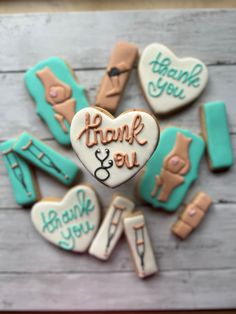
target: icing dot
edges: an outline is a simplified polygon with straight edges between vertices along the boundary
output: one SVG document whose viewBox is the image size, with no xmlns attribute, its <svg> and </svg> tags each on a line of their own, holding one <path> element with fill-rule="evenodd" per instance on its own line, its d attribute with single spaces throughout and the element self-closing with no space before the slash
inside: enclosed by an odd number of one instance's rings
<svg viewBox="0 0 236 314">
<path fill-rule="evenodd" d="M 191 217 L 195 215 L 196 213 L 196 209 L 195 208 L 191 208 L 188 212 L 189 216 L 191 216 Z"/>
<path fill-rule="evenodd" d="M 174 157 L 172 157 L 171 162 L 172 165 L 174 166 L 178 165 L 178 164 L 180 160 L 180 158 L 176 156 Z"/>
<path fill-rule="evenodd" d="M 49 92 L 49 95 L 53 98 L 57 97 L 57 95 L 58 95 L 56 90 L 53 88 L 51 88 Z"/>
</svg>

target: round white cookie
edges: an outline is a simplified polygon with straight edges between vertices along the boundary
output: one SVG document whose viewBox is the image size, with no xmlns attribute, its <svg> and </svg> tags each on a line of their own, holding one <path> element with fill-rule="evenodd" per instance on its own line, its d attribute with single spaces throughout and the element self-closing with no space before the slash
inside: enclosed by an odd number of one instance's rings
<svg viewBox="0 0 236 314">
<path fill-rule="evenodd" d="M 197 59 L 188 57 L 180 59 L 175 56 L 173 52 L 163 45 L 155 43 L 146 47 L 143 52 L 139 61 L 138 68 L 139 77 L 143 91 L 147 100 L 154 112 L 164 115 L 176 110 L 190 103 L 199 96 L 207 84 L 208 78 L 208 72 L 207 68 L 203 62 Z"/>
<path fill-rule="evenodd" d="M 99 181 L 109 187 L 116 187 L 134 176 L 145 164 L 151 156 L 157 146 L 159 139 L 159 125 L 156 119 L 151 115 L 144 111 L 132 110 L 125 112 L 116 118 L 112 117 L 107 111 L 93 107 L 81 109 L 75 116 L 72 121 L 70 132 L 72 146 L 81 161 L 94 177 Z"/>
<path fill-rule="evenodd" d="M 70 190 L 61 201 L 43 200 L 35 204 L 32 209 L 31 214 L 32 222 L 39 233 L 48 241 L 66 250 L 78 252 L 83 252 L 87 250 L 98 228 L 100 220 L 100 206 L 95 192 L 91 187 L 84 185 L 79 185 Z"/>
</svg>

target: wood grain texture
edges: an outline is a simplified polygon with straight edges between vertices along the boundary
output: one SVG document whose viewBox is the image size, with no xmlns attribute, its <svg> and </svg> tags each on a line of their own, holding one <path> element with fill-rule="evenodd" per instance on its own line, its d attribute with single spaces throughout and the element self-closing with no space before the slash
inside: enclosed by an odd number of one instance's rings
<svg viewBox="0 0 236 314">
<path fill-rule="evenodd" d="M 160 270 L 160 274 L 146 281 L 140 281 L 135 275 L 126 241 L 122 239 L 109 262 L 105 263 L 87 255 L 70 254 L 51 245 L 39 236 L 31 224 L 29 209 L 21 209 L 15 204 L 7 174 L 1 158 L 0 163 L 0 222 L 0 310 L 135 310 L 236 308 L 236 260 L 235 167 L 230 171 L 216 175 L 209 172 L 205 159 L 201 162 L 199 178 L 183 202 L 188 202 L 197 191 L 205 191 L 213 197 L 214 203 L 201 225 L 186 241 L 181 241 L 170 234 L 170 228 L 177 218 L 177 213 L 171 215 L 143 206 L 139 203 L 138 209 L 143 209 L 146 217 Z M 236 72 L 236 11 L 199 10 L 195 11 L 134 12 L 63 14 L 38 14 L 1 16 L 0 21 L 1 50 L 0 55 L 0 86 L 1 100 L 0 104 L 1 120 L 0 142 L 18 134 L 24 130 L 30 132 L 79 164 L 83 170 L 77 182 L 89 182 L 95 186 L 104 208 L 109 204 L 112 196 L 111 190 L 96 182 L 80 163 L 71 149 L 65 149 L 55 142 L 45 126 L 35 114 L 35 107 L 24 86 L 23 77 L 25 70 L 40 60 L 51 55 L 64 55 L 75 70 L 80 82 L 88 91 L 90 103 L 94 102 L 96 91 L 103 75 L 111 49 L 117 39 L 126 39 L 139 45 L 141 51 L 147 44 L 158 40 L 172 47 L 181 56 L 193 55 L 209 64 L 210 81 L 204 93 L 196 102 L 178 114 L 160 121 L 162 126 L 175 125 L 191 129 L 200 133 L 199 112 L 200 104 L 208 101 L 221 100 L 226 102 L 234 151 L 236 156 L 236 113 L 235 100 Z M 132 74 L 119 108 L 118 113 L 131 108 L 149 109 L 142 95 L 135 70 Z M 46 174 L 36 171 L 43 196 L 51 196 L 62 197 L 67 189 Z M 135 178 L 114 191 L 118 191 L 134 199 Z"/>
<path fill-rule="evenodd" d="M 133 0 L 120 0 L 116 1 L 106 0 L 85 0 L 87 1 L 79 0 L 39 0 L 41 1 L 35 0 L 1 0 L 0 12 L 3 13 L 32 12 L 59 12 L 82 11 L 113 10 L 134 10 L 134 4 Z M 135 10 L 156 9 L 198 8 L 236 8 L 236 2 L 233 0 L 206 0 L 208 1 L 202 0 L 167 0 L 135 0 Z"/>
<path fill-rule="evenodd" d="M 55 55 L 62 55 L 71 63 L 72 67 L 82 69 L 91 69 L 105 67 L 113 47 L 119 38 L 138 44 L 140 51 L 151 42 L 159 41 L 173 49 L 178 56 L 190 56 L 197 57 L 207 64 L 227 64 L 236 63 L 236 27 L 234 10 L 172 10 L 164 11 L 150 13 L 149 11 L 139 12 L 105 12 L 93 13 L 89 12 L 75 13 L 67 13 L 67 19 L 63 13 L 51 14 L 34 14 L 2 15 L 0 21 L 1 50 L 0 61 L 0 71 L 23 71 L 39 60 Z M 19 54 L 19 50 L 25 52 Z"/>
</svg>

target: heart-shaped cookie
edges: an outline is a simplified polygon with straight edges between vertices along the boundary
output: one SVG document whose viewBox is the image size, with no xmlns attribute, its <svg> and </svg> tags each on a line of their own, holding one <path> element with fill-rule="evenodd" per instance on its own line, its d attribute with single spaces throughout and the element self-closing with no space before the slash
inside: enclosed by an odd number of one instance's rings
<svg viewBox="0 0 236 314">
<path fill-rule="evenodd" d="M 166 46 L 156 43 L 154 43 L 145 48 L 140 59 L 138 67 L 138 72 L 144 94 L 153 111 L 159 114 L 167 114 L 187 105 L 197 98 L 206 86 L 208 78 L 208 72 L 204 63 L 197 59 L 188 57 L 188 58 L 179 59 Z"/>
<path fill-rule="evenodd" d="M 51 199 L 45 199 L 35 204 L 32 209 L 31 216 L 33 224 L 41 235 L 50 242 L 66 250 L 78 252 L 83 252 L 87 250 L 97 230 L 100 220 L 100 206 L 95 191 L 90 187 L 86 185 L 80 185 L 71 189 L 62 200 L 58 201 Z"/>
<path fill-rule="evenodd" d="M 154 151 L 159 141 L 159 125 L 156 119 L 151 115 L 144 111 L 132 110 L 126 112 L 115 118 L 108 113 L 107 111 L 93 107 L 80 110 L 75 116 L 72 121 L 71 128 L 71 141 L 73 148 L 81 161 L 94 177 L 105 185 L 113 188 L 123 183 L 135 175 L 146 163 Z"/>
</svg>

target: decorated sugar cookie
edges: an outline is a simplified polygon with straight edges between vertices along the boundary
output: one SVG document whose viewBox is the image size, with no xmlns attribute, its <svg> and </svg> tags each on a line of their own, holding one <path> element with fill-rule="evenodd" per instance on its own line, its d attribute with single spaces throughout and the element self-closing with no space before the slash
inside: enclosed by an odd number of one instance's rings
<svg viewBox="0 0 236 314">
<path fill-rule="evenodd" d="M 24 131 L 17 139 L 13 147 L 13 151 L 19 155 L 19 156 L 27 161 L 31 164 L 47 173 L 55 178 L 64 184 L 69 186 L 74 182 L 77 177 L 79 170 L 78 166 L 72 161 L 59 153 L 43 142 L 37 139 L 30 134 Z"/>
<path fill-rule="evenodd" d="M 151 240 L 149 236 L 146 223 L 143 214 L 140 210 L 139 212 L 135 212 L 131 214 L 127 214 L 127 216 L 123 218 L 124 229 L 126 237 L 133 259 L 136 271 L 138 276 L 143 279 L 154 274 L 158 271 L 158 267 L 156 263 L 154 252 L 152 247 Z"/>
<path fill-rule="evenodd" d="M 53 201 L 52 198 L 48 200 L 46 199 L 35 204 L 32 209 L 31 215 L 32 221 L 38 232 L 48 241 L 66 250 L 78 252 L 83 252 L 87 250 L 94 236 L 99 225 L 100 217 L 100 206 L 95 191 L 90 187 L 86 185 L 80 185 L 71 189 L 62 200 L 58 201 L 58 200 Z"/>
<path fill-rule="evenodd" d="M 138 55 L 138 49 L 135 45 L 125 42 L 118 42 L 112 52 L 106 72 L 103 78 L 96 96 L 96 105 L 109 111 L 110 112 L 114 112 L 118 105 L 124 90 L 130 74 Z"/>
<path fill-rule="evenodd" d="M 194 134 L 190 131 L 174 127 L 164 129 L 161 133 L 160 140 L 158 147 L 147 164 L 138 184 L 138 193 L 143 200 L 156 208 L 161 208 L 167 211 L 174 211 L 178 208 L 191 185 L 197 178 L 198 174 L 199 165 L 203 155 L 205 147 L 204 141 L 201 137 Z"/>
<path fill-rule="evenodd" d="M 234 162 L 233 149 L 230 137 L 227 115 L 226 107 L 224 102 L 217 101 L 207 103 L 201 106 L 200 110 L 201 116 L 201 126 L 203 134 L 204 139 L 206 143 L 208 162 L 209 166 L 212 171 L 219 171 L 227 169 L 232 166 Z"/>
<path fill-rule="evenodd" d="M 205 215 L 209 208 L 212 203 L 212 201 L 211 197 L 206 194 L 207 193 L 199 192 L 194 198 L 190 204 L 188 204 L 181 214 L 178 220 L 172 227 L 172 232 L 177 236 L 183 240 L 187 238 L 193 230 L 195 230 L 201 222 L 205 216 Z"/>
<path fill-rule="evenodd" d="M 13 147 L 16 142 L 16 139 L 11 139 L 6 141 L 0 145 L 0 150 L 2 154 L 5 166 L 8 173 L 9 177 L 12 187 L 14 196 L 17 204 L 25 206 L 32 204 L 37 201 L 40 197 L 39 189 L 37 188 L 35 179 L 31 170 L 28 164 L 18 155 L 13 151 Z"/>
<path fill-rule="evenodd" d="M 199 96 L 207 84 L 208 78 L 208 73 L 207 68 L 202 61 L 191 57 L 179 59 L 173 52 L 163 45 L 155 43 L 146 47 L 141 56 L 138 67 L 138 72 L 142 88 L 148 103 L 150 105 L 154 112 L 164 115 L 177 110 L 184 106 L 186 106 Z"/>
<path fill-rule="evenodd" d="M 125 112 L 116 118 L 112 116 L 104 110 L 91 107 L 80 110 L 73 119 L 71 126 L 71 141 L 73 148 L 81 161 L 96 179 L 105 185 L 113 188 L 123 183 L 132 177 L 143 167 L 150 157 L 158 144 L 159 136 L 159 126 L 157 120 L 151 115 L 145 112 L 136 110 L 132 110 Z"/>
<path fill-rule="evenodd" d="M 80 109 L 88 106 L 88 104 L 83 87 L 78 84 L 72 71 L 68 65 L 66 64 L 64 60 L 58 57 L 52 57 L 41 62 L 26 72 L 25 79 L 26 87 L 36 103 L 37 109 L 37 113 L 49 128 L 52 134 L 59 143 L 63 145 L 70 145 L 70 137 L 69 132 L 72 119 L 76 112 Z"/>
<path fill-rule="evenodd" d="M 127 198 L 120 195 L 115 195 L 106 213 L 106 215 L 93 241 L 89 250 L 90 254 L 102 260 L 108 260 L 112 252 L 119 240 L 123 232 L 123 224 L 122 219 L 124 216 L 126 214 L 133 211 L 135 207 L 135 205 L 132 201 Z"/>
</svg>

